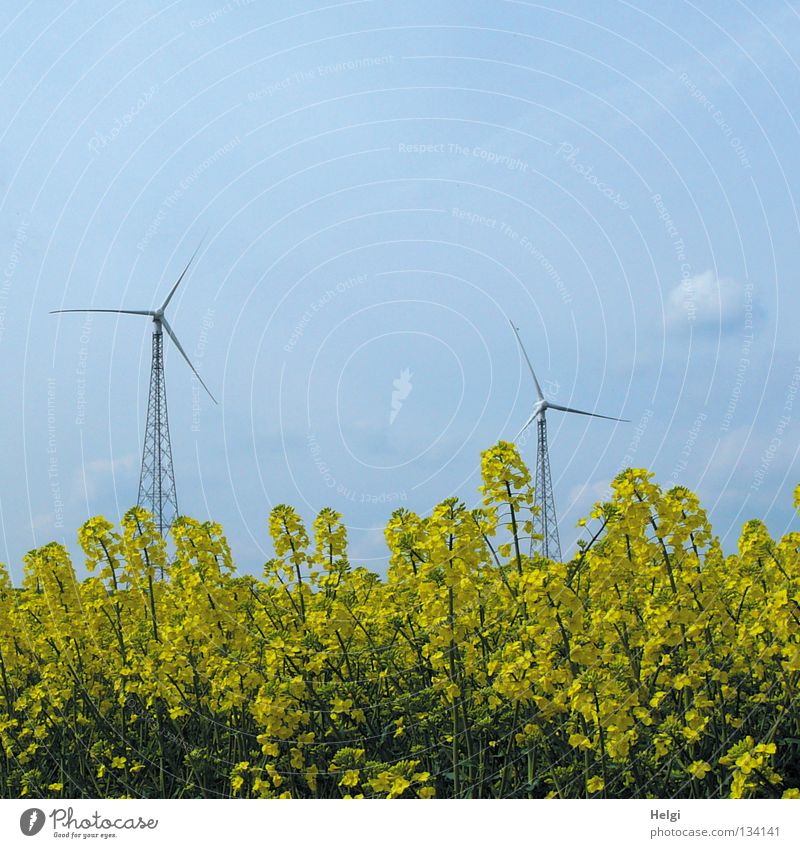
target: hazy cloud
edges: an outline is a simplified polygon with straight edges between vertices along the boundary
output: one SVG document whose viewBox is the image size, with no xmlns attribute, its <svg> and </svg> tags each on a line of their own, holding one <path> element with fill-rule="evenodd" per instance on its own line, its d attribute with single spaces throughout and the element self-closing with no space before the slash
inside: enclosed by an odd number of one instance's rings
<svg viewBox="0 0 800 848">
<path fill-rule="evenodd" d="M 673 326 L 689 328 L 693 325 L 702 328 L 727 328 L 744 326 L 749 308 L 752 318 L 752 288 L 745 286 L 730 278 L 717 276 L 711 269 L 683 280 L 673 287 L 668 294 L 666 305 L 668 323 Z"/>
</svg>

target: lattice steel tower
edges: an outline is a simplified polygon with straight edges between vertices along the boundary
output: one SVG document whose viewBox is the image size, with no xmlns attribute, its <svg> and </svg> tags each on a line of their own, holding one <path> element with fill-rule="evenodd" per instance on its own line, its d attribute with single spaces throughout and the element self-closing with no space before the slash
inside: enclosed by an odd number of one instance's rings
<svg viewBox="0 0 800 848">
<path fill-rule="evenodd" d="M 177 498 L 172 457 L 163 362 L 163 334 L 160 322 L 155 322 L 152 338 L 152 362 L 146 426 L 139 485 L 138 504 L 149 510 L 153 515 L 159 532 L 163 535 L 168 532 L 178 512 Z"/>
<path fill-rule="evenodd" d="M 546 410 L 551 409 L 615 421 L 628 421 L 621 419 L 559 405 L 548 401 L 544 397 L 539 383 L 516 326 L 510 320 L 520 348 L 532 376 L 537 395 L 537 399 L 532 414 L 515 438 L 516 441 L 536 419 L 537 425 L 537 450 L 535 480 L 535 504 L 539 512 L 533 516 L 533 531 L 542 538 L 531 540 L 531 553 L 537 552 L 546 558 L 560 561 L 562 557 L 551 477 L 547 437 Z"/>
<path fill-rule="evenodd" d="M 539 512 L 533 516 L 533 532 L 542 538 L 531 538 L 531 553 L 537 552 L 547 559 L 561 561 L 561 550 L 551 477 L 548 447 L 546 418 L 543 411 L 537 422 L 537 451 L 535 481 L 535 505 Z"/>
<path fill-rule="evenodd" d="M 163 536 L 168 532 L 178 512 L 176 489 L 169 428 L 163 353 L 163 332 L 169 336 L 211 399 L 216 403 L 215 399 L 191 362 L 165 317 L 165 311 L 196 255 L 198 247 L 169 293 L 161 307 L 157 310 L 83 309 L 53 310 L 57 313 L 68 312 L 98 312 L 146 316 L 152 318 L 153 325 L 151 373 L 147 417 L 138 495 L 138 504 L 152 512 L 159 531 Z"/>
</svg>

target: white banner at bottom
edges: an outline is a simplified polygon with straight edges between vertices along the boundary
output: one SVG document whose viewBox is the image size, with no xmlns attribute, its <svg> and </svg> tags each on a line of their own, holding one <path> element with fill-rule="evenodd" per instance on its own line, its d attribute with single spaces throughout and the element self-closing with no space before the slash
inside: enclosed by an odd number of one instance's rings
<svg viewBox="0 0 800 848">
<path fill-rule="evenodd" d="M 0 801 L 0 846 L 101 842 L 122 846 L 175 846 L 249 843 L 268 844 L 282 843 L 293 848 L 315 845 L 331 848 L 404 844 L 419 848 L 454 845 L 460 848 L 497 846 L 508 840 L 522 846 L 615 846 L 637 848 L 647 845 L 774 846 L 800 846 L 800 800 L 687 800 L 677 801 L 639 800 L 379 801 L 306 800 L 302 801 L 192 800 L 22 800 Z"/>
</svg>

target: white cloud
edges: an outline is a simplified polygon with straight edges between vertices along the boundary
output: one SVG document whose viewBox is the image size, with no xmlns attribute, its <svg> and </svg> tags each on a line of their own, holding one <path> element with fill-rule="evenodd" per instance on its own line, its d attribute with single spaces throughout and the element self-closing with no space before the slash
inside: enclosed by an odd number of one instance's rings
<svg viewBox="0 0 800 848">
<path fill-rule="evenodd" d="M 718 277 L 711 269 L 683 280 L 673 287 L 669 293 L 666 304 L 667 322 L 675 326 L 725 327 L 744 326 L 748 302 L 752 312 L 752 298 L 741 284 L 729 278 Z"/>
<path fill-rule="evenodd" d="M 117 482 L 117 476 L 127 477 L 133 469 L 137 467 L 139 460 L 138 455 L 128 454 L 117 458 L 109 459 L 95 459 L 87 461 L 72 484 L 72 502 L 81 502 L 88 498 L 94 497 L 109 484 Z"/>
<path fill-rule="evenodd" d="M 87 472 L 94 475 L 112 474 L 116 472 L 125 471 L 133 468 L 138 459 L 138 455 L 132 454 L 128 454 L 114 459 L 98 459 L 90 460 L 86 463 L 85 468 Z"/>
<path fill-rule="evenodd" d="M 569 494 L 569 504 L 568 511 L 575 509 L 581 512 L 581 516 L 587 515 L 596 503 L 608 501 L 611 496 L 611 481 L 607 479 L 602 479 L 576 485 L 571 488 Z"/>
</svg>

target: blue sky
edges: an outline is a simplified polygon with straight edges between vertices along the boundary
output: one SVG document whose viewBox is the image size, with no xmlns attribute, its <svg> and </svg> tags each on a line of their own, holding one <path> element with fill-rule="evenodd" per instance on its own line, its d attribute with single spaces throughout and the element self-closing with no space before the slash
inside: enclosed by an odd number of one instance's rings
<svg viewBox="0 0 800 848">
<path fill-rule="evenodd" d="M 161 302 L 204 233 L 208 236 L 167 317 L 221 405 L 213 407 L 173 349 L 166 361 L 172 441 L 181 512 L 223 523 L 241 568 L 257 572 L 270 552 L 265 518 L 276 503 L 293 503 L 308 520 L 325 504 L 342 511 L 350 528 L 352 560 L 382 569 L 382 526 L 397 505 L 424 513 L 451 493 L 476 503 L 480 452 L 500 438 L 512 438 L 530 412 L 534 394 L 505 317 L 515 318 L 546 390 L 555 401 L 632 419 L 629 425 L 550 414 L 551 461 L 564 548 L 574 545 L 576 526 L 624 464 L 649 467 L 665 487 L 680 483 L 696 489 L 729 550 L 746 518 L 764 516 L 775 536 L 797 527 L 790 496 L 800 477 L 797 211 L 800 9 L 791 2 L 383 2 L 294 2 L 289 10 L 261 0 L 136 3 L 16 5 L 0 24 L 0 312 L 1 396 L 0 555 L 19 577 L 23 553 L 54 538 L 76 551 L 75 530 L 91 514 L 118 518 L 136 499 L 149 376 L 150 328 L 145 319 L 48 315 L 59 307 L 150 308 Z M 522 453 L 533 464 L 533 442 Z"/>
</svg>

